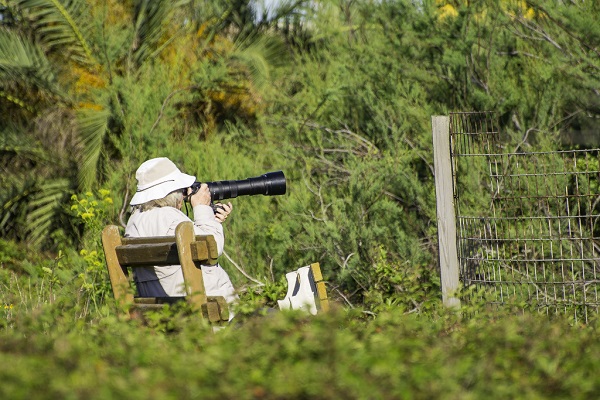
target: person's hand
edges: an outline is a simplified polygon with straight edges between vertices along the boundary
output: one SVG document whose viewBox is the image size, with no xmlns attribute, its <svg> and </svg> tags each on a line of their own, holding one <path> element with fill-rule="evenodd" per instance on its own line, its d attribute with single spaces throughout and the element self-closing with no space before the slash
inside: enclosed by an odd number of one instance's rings
<svg viewBox="0 0 600 400">
<path fill-rule="evenodd" d="M 196 193 L 190 197 L 190 202 L 193 208 L 197 205 L 211 205 L 211 195 L 207 185 L 204 182 Z M 191 188 L 188 188 L 188 194 L 191 193 Z"/>
<path fill-rule="evenodd" d="M 226 204 L 218 203 L 216 208 L 215 217 L 219 222 L 223 223 L 227 218 L 227 217 L 231 212 L 233 207 L 231 202 L 230 202 Z"/>
</svg>

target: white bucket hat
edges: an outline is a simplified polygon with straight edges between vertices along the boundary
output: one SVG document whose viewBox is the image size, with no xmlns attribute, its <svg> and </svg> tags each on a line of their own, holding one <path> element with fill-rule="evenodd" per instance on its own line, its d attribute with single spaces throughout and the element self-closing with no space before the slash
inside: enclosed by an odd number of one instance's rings
<svg viewBox="0 0 600 400">
<path fill-rule="evenodd" d="M 131 200 L 130 205 L 137 205 L 145 203 L 149 201 L 163 198 L 170 193 L 178 189 L 189 187 L 196 181 L 196 177 L 182 173 L 172 161 L 167 158 L 163 157 L 148 160 L 141 164 L 136 172 L 137 186 L 137 191 Z"/>
</svg>

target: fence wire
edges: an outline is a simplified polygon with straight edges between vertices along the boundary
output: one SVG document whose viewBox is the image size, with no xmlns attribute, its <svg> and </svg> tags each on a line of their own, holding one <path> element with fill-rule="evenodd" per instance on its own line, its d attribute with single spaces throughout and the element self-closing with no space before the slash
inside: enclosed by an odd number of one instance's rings
<svg viewBox="0 0 600 400">
<path fill-rule="evenodd" d="M 488 301 L 498 304 L 521 304 L 525 307 L 533 307 L 546 313 L 568 313 L 577 321 L 585 321 L 599 310 L 600 272 L 600 149 L 562 151 L 536 151 L 524 142 L 510 146 L 510 141 L 501 139 L 493 113 L 452 113 L 450 118 L 451 152 L 453 171 L 458 253 L 461 282 L 467 287 L 478 286 L 486 289 Z"/>
</svg>

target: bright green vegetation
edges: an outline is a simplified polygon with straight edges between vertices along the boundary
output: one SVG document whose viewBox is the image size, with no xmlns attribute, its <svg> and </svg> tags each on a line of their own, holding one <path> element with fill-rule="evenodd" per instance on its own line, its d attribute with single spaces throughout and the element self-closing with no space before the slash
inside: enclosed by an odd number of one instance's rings
<svg viewBox="0 0 600 400">
<path fill-rule="evenodd" d="M 572 327 L 569 321 L 528 314 L 519 317 L 479 310 L 464 320 L 440 309 L 430 116 L 456 111 L 495 111 L 504 139 L 521 146 L 542 145 L 548 148 L 597 146 L 600 105 L 600 5 L 596 1 L 517 0 L 449 1 L 360 1 L 283 2 L 270 20 L 259 20 L 249 1 L 0 0 L 0 308 L 0 398 L 515 398 L 588 398 L 596 389 L 596 324 Z M 246 178 L 275 170 L 285 171 L 289 190 L 285 196 L 235 198 L 234 212 L 226 225 L 227 245 L 222 262 L 241 292 L 240 326 L 207 336 L 208 327 L 175 311 L 171 317 L 156 315 L 145 328 L 117 319 L 106 275 L 99 235 L 103 225 L 123 223 L 135 183 L 134 171 L 147 157 L 168 156 L 185 171 L 204 181 Z M 271 307 L 284 295 L 283 273 L 318 260 L 341 311 L 314 319 L 293 315 L 248 316 L 258 308 Z M 473 207 L 487 206 L 473 191 Z"/>
<path fill-rule="evenodd" d="M 117 398 L 140 399 L 210 399 L 214 398 L 243 399 L 394 399 L 398 398 L 439 399 L 533 399 L 591 398 L 600 389 L 595 374 L 600 361 L 595 355 L 600 349 L 597 320 L 586 326 L 574 326 L 564 317 L 551 318 L 531 312 L 513 314 L 467 305 L 460 314 L 441 309 L 438 299 L 427 300 L 421 306 L 425 311 L 409 313 L 403 306 L 388 307 L 374 316 L 362 308 L 351 309 L 338 304 L 331 313 L 312 316 L 297 313 L 267 312 L 252 313 L 268 291 L 258 298 L 245 294 L 234 324 L 215 333 L 203 321 L 188 313 L 184 306 L 160 313 L 149 314 L 145 325 L 118 317 L 110 302 L 100 306 L 91 304 L 91 298 L 102 298 L 102 285 L 87 286 L 87 281 L 94 273 L 95 262 L 73 266 L 68 255 L 56 260 L 38 261 L 39 265 L 15 261 L 24 258 L 21 249 L 2 242 L 3 263 L 11 268 L 1 270 L 0 296 L 8 301 L 0 311 L 0 397 L 8 399 L 110 399 Z M 409 286 L 413 294 L 423 290 L 416 284 Z"/>
<path fill-rule="evenodd" d="M 116 398 L 151 399 L 306 399 L 432 399 L 539 399 L 591 399 L 599 389 L 595 376 L 599 361 L 595 355 L 600 349 L 597 324 L 575 328 L 561 318 L 554 320 L 528 313 L 517 316 L 479 311 L 476 317 L 465 319 L 448 312 L 406 314 L 398 307 L 383 312 L 370 320 L 357 310 L 341 310 L 313 317 L 290 313 L 275 313 L 247 318 L 242 316 L 237 324 L 215 333 L 195 317 L 184 317 L 180 310 L 150 318 L 149 326 L 119 319 L 107 310 L 93 318 L 82 318 L 74 296 L 66 296 L 52 304 L 39 305 L 32 310 L 18 310 L 22 303 L 1 313 L 0 350 L 0 396 L 9 399 L 111 399 Z"/>
</svg>

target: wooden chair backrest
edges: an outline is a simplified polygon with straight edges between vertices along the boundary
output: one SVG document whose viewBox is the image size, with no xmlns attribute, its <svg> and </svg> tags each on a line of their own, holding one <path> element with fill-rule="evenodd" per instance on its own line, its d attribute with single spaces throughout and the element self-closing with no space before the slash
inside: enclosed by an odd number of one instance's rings
<svg viewBox="0 0 600 400">
<path fill-rule="evenodd" d="M 174 265 L 181 264 L 186 290 L 185 300 L 196 310 L 200 310 L 203 316 L 208 318 L 212 322 L 227 320 L 229 315 L 226 300 L 221 296 L 207 296 L 205 289 L 200 265 L 213 265 L 217 263 L 218 257 L 218 250 L 216 242 L 212 235 L 195 235 L 193 224 L 190 220 L 179 224 L 176 229 L 175 236 L 134 238 L 122 237 L 118 227 L 114 225 L 106 226 L 102 233 L 102 241 L 112 288 L 115 299 L 120 308 L 147 309 L 157 308 L 183 299 L 170 297 L 144 298 L 134 297 L 131 287 L 128 270 L 134 268 Z"/>
</svg>

